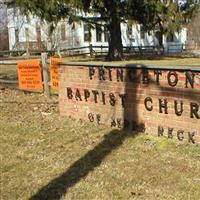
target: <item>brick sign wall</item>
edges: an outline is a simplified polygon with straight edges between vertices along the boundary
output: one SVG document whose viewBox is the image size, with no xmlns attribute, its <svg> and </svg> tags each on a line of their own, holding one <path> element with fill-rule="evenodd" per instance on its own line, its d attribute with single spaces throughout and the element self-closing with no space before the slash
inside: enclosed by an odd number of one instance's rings
<svg viewBox="0 0 200 200">
<path fill-rule="evenodd" d="M 187 67 L 176 67 L 170 68 L 162 67 L 134 65 L 118 66 L 98 66 L 94 65 L 86 66 L 82 66 L 78 64 L 62 64 L 59 70 L 59 105 L 61 115 L 86 121 L 99 124 L 106 124 L 111 127 L 116 128 L 124 128 L 136 131 L 144 131 L 151 134 L 155 134 L 162 137 L 175 138 L 181 141 L 187 141 L 190 143 L 200 143 L 200 67 L 191 68 Z"/>
</svg>

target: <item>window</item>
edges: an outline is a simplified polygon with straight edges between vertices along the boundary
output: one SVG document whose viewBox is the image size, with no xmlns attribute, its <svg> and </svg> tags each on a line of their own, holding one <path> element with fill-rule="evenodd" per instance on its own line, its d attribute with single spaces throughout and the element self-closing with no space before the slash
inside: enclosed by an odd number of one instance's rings
<svg viewBox="0 0 200 200">
<path fill-rule="evenodd" d="M 168 34 L 166 39 L 168 43 L 169 42 L 173 42 L 174 40 L 174 36 L 171 32 L 171 34 Z"/>
<path fill-rule="evenodd" d="M 65 24 L 62 24 L 61 27 L 61 39 L 62 41 L 66 40 L 66 29 Z"/>
<path fill-rule="evenodd" d="M 91 40 L 91 33 L 90 28 L 88 24 L 84 24 L 84 41 L 86 42 L 90 42 Z"/>
<path fill-rule="evenodd" d="M 109 38 L 109 34 L 108 29 L 105 25 L 104 30 L 104 42 L 108 42 Z"/>
<path fill-rule="evenodd" d="M 128 24 L 127 27 L 127 31 L 128 37 L 132 37 L 132 24 Z"/>
<path fill-rule="evenodd" d="M 36 32 L 37 42 L 41 42 L 41 29 L 39 24 L 37 22 L 36 27 Z"/>
<path fill-rule="evenodd" d="M 96 41 L 98 42 L 102 42 L 102 33 L 103 35 L 102 27 L 100 25 L 96 25 Z"/>
<path fill-rule="evenodd" d="M 36 32 L 42 31 L 41 30 L 39 22 L 37 22 L 36 25 Z"/>
<path fill-rule="evenodd" d="M 17 27 L 15 30 L 15 40 L 17 44 L 19 41 L 19 31 Z"/>
<path fill-rule="evenodd" d="M 140 31 L 140 37 L 141 39 L 145 39 L 145 30 L 143 26 L 141 24 Z"/>
<path fill-rule="evenodd" d="M 26 41 L 29 41 L 29 28 L 25 28 L 25 33 Z"/>
</svg>

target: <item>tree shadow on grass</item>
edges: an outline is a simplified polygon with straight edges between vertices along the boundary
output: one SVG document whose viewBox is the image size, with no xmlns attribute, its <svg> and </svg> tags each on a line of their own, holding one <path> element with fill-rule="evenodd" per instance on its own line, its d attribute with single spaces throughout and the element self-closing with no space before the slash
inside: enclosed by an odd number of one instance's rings
<svg viewBox="0 0 200 200">
<path fill-rule="evenodd" d="M 62 196 L 66 194 L 69 188 L 72 187 L 82 179 L 85 177 L 97 167 L 99 166 L 106 156 L 110 154 L 111 152 L 119 147 L 127 137 L 135 137 L 137 134 L 137 132 L 114 130 L 108 134 L 104 136 L 104 140 L 87 153 L 73 164 L 69 167 L 69 169 L 58 177 L 54 179 L 48 184 L 39 190 L 38 193 L 31 197 L 30 200 L 59 200 Z"/>
<path fill-rule="evenodd" d="M 123 127 L 128 130 L 112 130 L 109 134 L 105 135 L 103 141 L 101 142 L 81 158 L 74 163 L 62 174 L 58 177 L 49 182 L 46 186 L 42 187 L 37 193 L 30 198 L 30 200 L 57 200 L 61 199 L 63 195 L 65 195 L 70 187 L 72 187 L 91 172 L 97 167 L 100 166 L 105 157 L 110 154 L 114 150 L 121 146 L 121 145 L 125 139 L 130 137 L 134 137 L 140 132 L 144 131 L 145 128 L 143 122 L 138 119 L 138 108 L 137 103 L 141 98 L 141 96 L 136 94 L 139 87 L 139 81 L 135 81 L 135 77 L 141 78 L 141 73 L 137 73 L 134 69 L 131 74 L 132 81 L 128 80 L 130 79 L 128 72 L 125 75 L 124 80 L 129 81 L 124 84 L 124 91 L 123 87 L 116 92 L 120 94 L 124 92 L 124 94 L 131 93 L 128 97 L 124 99 L 124 106 L 122 109 L 123 113 L 120 119 L 120 127 L 115 124 L 116 121 L 111 123 L 111 127 L 116 127 L 121 128 Z M 115 120 L 119 120 L 117 116 L 116 107 L 113 107 L 112 114 Z M 101 89 L 101 87 L 104 82 L 99 81 L 97 88 Z"/>
</svg>

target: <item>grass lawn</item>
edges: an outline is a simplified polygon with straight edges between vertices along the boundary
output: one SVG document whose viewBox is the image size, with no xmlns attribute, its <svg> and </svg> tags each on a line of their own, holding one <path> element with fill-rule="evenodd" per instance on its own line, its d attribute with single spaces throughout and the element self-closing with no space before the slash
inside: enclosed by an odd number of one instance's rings
<svg viewBox="0 0 200 200">
<path fill-rule="evenodd" d="M 89 63 L 91 62 L 99 64 L 100 63 L 106 64 L 107 63 L 126 64 L 135 63 L 139 63 L 148 65 L 171 65 L 169 66 L 180 65 L 187 66 L 189 65 L 200 66 L 200 58 L 182 57 L 149 57 L 133 58 L 129 60 L 125 61 L 106 62 L 102 62 L 102 59 L 99 60 L 101 61 L 97 61 L 92 58 L 88 57 L 80 58 L 82 57 L 69 57 L 71 58 L 66 58 L 66 61 L 76 62 L 80 62 Z M 12 79 L 16 80 L 17 78 L 17 66 L 13 65 L 1 65 L 0 63 L 0 79 L 5 79 L 5 78 L 9 79 L 13 80 Z"/>
<path fill-rule="evenodd" d="M 76 57 L 70 56 L 72 57 L 65 58 L 66 62 L 70 61 L 71 62 L 77 62 L 87 64 L 91 64 L 91 62 L 94 64 L 104 64 L 102 65 L 110 64 L 123 65 L 132 63 L 136 64 L 153 65 L 166 65 L 167 67 L 171 67 L 179 65 L 180 66 L 190 66 L 199 67 L 200 65 L 200 58 L 184 57 L 168 57 L 164 56 L 156 57 L 140 57 L 132 58 L 128 60 L 124 61 L 106 62 L 102 61 L 106 58 L 100 58 L 99 60 L 95 58 L 87 57 Z M 11 88 L 17 88 L 17 86 L 15 82 L 18 80 L 17 69 L 17 65 L 6 65 L 0 64 L 0 84 L 2 79 L 3 80 L 2 84 L 5 86 L 9 86 Z M 10 82 L 9 84 L 6 82 Z"/>
<path fill-rule="evenodd" d="M 0 122 L 1 132 L 0 140 L 1 162 L 1 200 L 25 200 L 29 199 L 34 200 L 38 199 L 43 200 L 47 199 L 62 200 L 90 200 L 94 199 L 103 200 L 129 199 L 146 200 L 178 199 L 183 200 L 199 200 L 200 194 L 200 146 L 194 145 L 184 145 L 172 140 L 163 139 L 142 134 L 134 135 L 132 133 L 113 130 L 103 126 L 98 127 L 94 125 L 59 117 L 56 97 L 49 100 L 40 94 L 25 94 L 5 89 L 7 90 L 1 91 L 0 107 L 0 111 L 1 118 Z"/>
<path fill-rule="evenodd" d="M 88 57 L 88 61 L 86 58 L 80 59 L 82 58 L 72 57 L 70 60 L 75 62 L 78 61 L 78 62 L 83 61 L 86 63 L 88 62 L 89 63 L 106 64 L 113 63 L 117 65 L 118 64 L 128 64 L 133 63 L 149 65 L 167 65 L 169 66 L 167 67 L 180 65 L 185 66 L 200 66 L 200 58 L 184 57 L 171 57 L 161 56 L 157 57 L 153 56 L 148 56 L 150 57 L 137 57 L 122 61 L 107 62 L 103 62 L 101 58 L 99 61 L 97 61 Z M 67 62 L 69 59 L 66 59 Z"/>
</svg>

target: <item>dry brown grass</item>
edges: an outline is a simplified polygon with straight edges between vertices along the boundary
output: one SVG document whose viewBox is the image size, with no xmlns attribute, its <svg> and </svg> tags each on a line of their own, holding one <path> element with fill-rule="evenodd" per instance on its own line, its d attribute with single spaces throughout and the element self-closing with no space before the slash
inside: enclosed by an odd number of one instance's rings
<svg viewBox="0 0 200 200">
<path fill-rule="evenodd" d="M 163 139 L 141 134 L 136 136 L 126 132 L 115 131 L 103 126 L 97 127 L 96 125 L 60 118 L 57 109 L 56 98 L 49 100 L 39 94 L 25 95 L 14 91 L 6 90 L 1 93 L 0 108 L 1 119 L 0 124 L 1 136 L 0 140 L 1 152 L 1 200 L 26 200 L 32 197 L 32 199 L 63 199 L 88 200 L 92 199 L 105 200 L 127 199 L 156 200 L 169 199 L 190 200 L 199 200 L 200 194 L 200 146 L 190 145 L 180 145 L 176 141 Z"/>
</svg>

